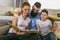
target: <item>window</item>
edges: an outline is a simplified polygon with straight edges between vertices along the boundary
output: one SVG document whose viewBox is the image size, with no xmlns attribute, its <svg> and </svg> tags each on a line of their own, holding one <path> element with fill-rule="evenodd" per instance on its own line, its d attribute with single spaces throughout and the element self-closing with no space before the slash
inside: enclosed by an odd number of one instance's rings
<svg viewBox="0 0 60 40">
<path fill-rule="evenodd" d="M 19 8 L 23 2 L 27 1 L 29 0 L 14 0 L 14 8 Z"/>
</svg>

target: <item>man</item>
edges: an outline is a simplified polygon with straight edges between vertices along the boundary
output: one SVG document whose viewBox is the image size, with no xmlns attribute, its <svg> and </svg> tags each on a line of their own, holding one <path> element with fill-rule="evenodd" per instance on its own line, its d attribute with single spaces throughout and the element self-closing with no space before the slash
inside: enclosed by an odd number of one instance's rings
<svg viewBox="0 0 60 40">
<path fill-rule="evenodd" d="M 30 30 L 36 30 L 37 29 L 36 26 L 36 19 L 39 19 L 40 17 L 40 12 L 39 11 L 41 7 L 41 3 L 37 2 L 33 5 L 31 12 L 29 13 L 29 17 L 31 21 L 30 24 Z"/>
</svg>

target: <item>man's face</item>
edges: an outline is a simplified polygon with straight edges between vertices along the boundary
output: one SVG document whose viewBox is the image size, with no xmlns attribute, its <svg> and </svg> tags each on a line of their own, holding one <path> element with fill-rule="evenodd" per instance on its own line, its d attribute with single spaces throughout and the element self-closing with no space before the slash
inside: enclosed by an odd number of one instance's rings
<svg viewBox="0 0 60 40">
<path fill-rule="evenodd" d="M 35 5 L 32 7 L 31 16 L 34 17 L 36 16 L 38 11 L 41 9 L 39 7 L 38 9 Z"/>
<path fill-rule="evenodd" d="M 41 9 L 39 8 L 38 8 L 34 5 L 32 9 L 33 9 L 34 13 L 36 13 Z"/>
</svg>

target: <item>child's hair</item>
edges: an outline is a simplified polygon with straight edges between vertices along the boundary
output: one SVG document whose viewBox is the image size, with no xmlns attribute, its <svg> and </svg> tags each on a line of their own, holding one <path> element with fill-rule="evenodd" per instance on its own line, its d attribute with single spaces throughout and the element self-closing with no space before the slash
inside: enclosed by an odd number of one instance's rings
<svg viewBox="0 0 60 40">
<path fill-rule="evenodd" d="M 44 12 L 48 15 L 48 13 L 47 9 L 43 9 L 41 12 L 41 15 L 43 11 Z M 46 18 L 48 19 L 53 23 L 51 24 L 55 23 L 53 22 L 55 21 L 50 18 Z"/>
<path fill-rule="evenodd" d="M 43 11 L 44 12 L 48 15 L 48 13 L 47 9 L 44 9 L 41 11 L 41 15 Z"/>
</svg>

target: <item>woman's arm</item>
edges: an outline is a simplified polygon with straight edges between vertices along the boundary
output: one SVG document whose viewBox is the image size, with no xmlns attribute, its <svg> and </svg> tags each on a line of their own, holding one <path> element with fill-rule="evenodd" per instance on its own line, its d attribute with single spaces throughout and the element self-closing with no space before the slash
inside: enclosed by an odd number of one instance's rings
<svg viewBox="0 0 60 40">
<path fill-rule="evenodd" d="M 12 21 L 12 25 L 16 26 L 17 22 L 17 20 L 18 20 L 16 16 L 13 16 Z M 14 33 L 18 32 L 12 27 L 12 29 L 13 33 Z"/>
</svg>

